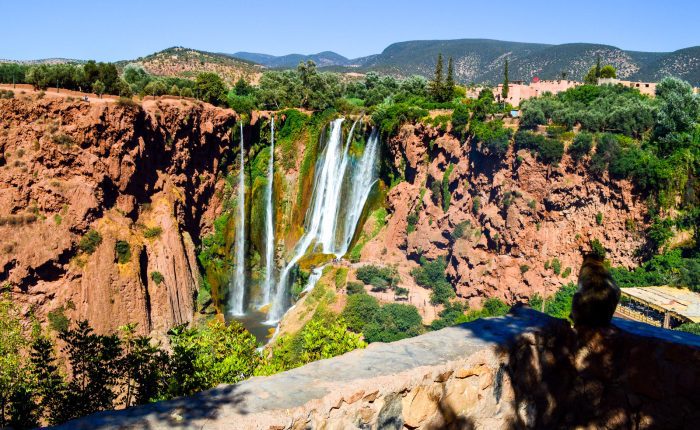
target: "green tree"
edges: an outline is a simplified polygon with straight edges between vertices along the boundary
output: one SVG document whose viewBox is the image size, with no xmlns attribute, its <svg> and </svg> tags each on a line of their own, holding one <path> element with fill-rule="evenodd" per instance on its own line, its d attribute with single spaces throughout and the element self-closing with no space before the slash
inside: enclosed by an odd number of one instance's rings
<svg viewBox="0 0 700 430">
<path fill-rule="evenodd" d="M 616 78 L 617 76 L 615 67 L 611 65 L 604 65 L 600 70 L 599 74 L 599 78 Z"/>
<path fill-rule="evenodd" d="M 101 81 L 100 80 L 96 80 L 92 85 L 92 89 L 93 93 L 97 94 L 100 99 L 104 93 L 106 89 L 106 88 L 105 84 Z"/>
<path fill-rule="evenodd" d="M 442 94 L 441 101 L 446 102 L 451 100 L 454 96 L 455 90 L 454 69 L 453 62 L 453 58 L 449 56 L 448 63 L 448 67 L 447 74 L 443 88 Z"/>
<path fill-rule="evenodd" d="M 13 408 L 18 396 L 24 392 L 26 386 L 29 382 L 27 371 L 22 361 L 22 353 L 27 345 L 27 340 L 23 334 L 19 311 L 8 296 L 0 296 L 0 429 L 8 426 L 11 422 Z"/>
<path fill-rule="evenodd" d="M 171 330 L 169 334 L 172 348 L 170 377 L 168 381 L 168 394 L 171 398 L 195 393 L 222 383 L 234 384 L 252 376 L 259 363 L 261 358 L 257 351 L 257 340 L 240 323 L 233 321 L 227 324 L 215 320 L 208 323 L 207 328 L 199 330 L 183 326 L 179 326 Z"/>
<path fill-rule="evenodd" d="M 437 101 L 442 101 L 442 96 L 444 93 L 443 89 L 444 85 L 443 68 L 443 58 L 441 53 L 439 53 L 437 58 L 437 62 L 435 68 L 433 80 L 429 83 L 429 92 L 432 98 Z"/>
<path fill-rule="evenodd" d="M 116 394 L 113 389 L 117 384 L 120 374 L 120 357 L 122 353 L 121 343 L 117 335 L 97 335 L 89 325 L 87 321 L 79 321 L 75 327 L 59 334 L 59 338 L 65 343 L 63 351 L 69 363 L 72 377 L 66 388 L 62 420 L 68 420 L 103 410 L 113 409 L 115 405 Z"/>
<path fill-rule="evenodd" d="M 196 78 L 194 87 L 198 97 L 202 101 L 216 105 L 224 105 L 226 102 L 227 87 L 221 78 L 216 73 L 210 72 L 204 72 L 198 74 Z"/>
<path fill-rule="evenodd" d="M 347 303 L 341 315 L 349 329 L 357 333 L 363 332 L 366 324 L 376 320 L 379 314 L 380 306 L 376 298 L 367 294 L 352 294 L 347 299 Z"/>
<path fill-rule="evenodd" d="M 504 70 L 504 77 L 501 96 L 504 102 L 507 100 L 509 92 L 509 62 L 507 58 L 505 59 Z"/>
<path fill-rule="evenodd" d="M 39 405 L 42 412 L 39 418 L 44 418 L 50 425 L 56 425 L 62 422 L 63 410 L 65 395 L 65 382 L 63 377 L 60 373 L 55 354 L 53 342 L 48 338 L 44 336 L 39 336 L 33 342 L 30 354 L 30 358 L 33 368 L 33 375 L 36 382 L 36 393 L 40 399 Z"/>
</svg>

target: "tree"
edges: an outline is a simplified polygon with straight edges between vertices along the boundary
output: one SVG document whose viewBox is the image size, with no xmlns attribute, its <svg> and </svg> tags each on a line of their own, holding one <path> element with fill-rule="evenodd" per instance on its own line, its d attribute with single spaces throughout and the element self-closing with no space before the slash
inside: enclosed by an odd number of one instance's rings
<svg viewBox="0 0 700 430">
<path fill-rule="evenodd" d="M 614 66 L 610 65 L 605 65 L 600 69 L 599 74 L 599 78 L 616 78 L 616 70 Z"/>
<path fill-rule="evenodd" d="M 125 379 L 126 391 L 124 398 L 124 406 L 145 404 L 159 397 L 165 388 L 165 381 L 168 357 L 157 345 L 152 345 L 149 336 L 135 336 L 136 324 L 128 324 L 119 328 L 123 332 L 124 354 L 121 360 L 121 367 Z"/>
<path fill-rule="evenodd" d="M 210 72 L 205 72 L 197 74 L 194 87 L 199 99 L 205 102 L 217 105 L 224 105 L 226 102 L 226 97 L 227 91 L 226 86 L 221 78 L 216 73 Z"/>
<path fill-rule="evenodd" d="M 438 55 L 436 66 L 435 65 L 434 77 L 429 86 L 429 92 L 432 98 L 437 101 L 442 101 L 443 89 L 444 84 L 443 77 L 443 58 L 441 52 Z"/>
<path fill-rule="evenodd" d="M 366 325 L 376 319 L 380 310 L 380 306 L 376 298 L 367 294 L 353 294 L 348 297 L 346 305 L 341 315 L 349 329 L 357 333 L 362 333 Z"/>
<path fill-rule="evenodd" d="M 504 77 L 501 96 L 504 102 L 507 100 L 509 92 L 509 63 L 507 58 L 505 59 L 504 72 Z"/>
<path fill-rule="evenodd" d="M 96 80 L 92 85 L 92 91 L 96 94 L 97 94 L 100 99 L 105 91 L 105 85 L 102 81 L 98 80 Z"/>
<path fill-rule="evenodd" d="M 56 425 L 62 423 L 62 412 L 65 395 L 65 382 L 59 371 L 56 358 L 54 351 L 54 346 L 50 339 L 44 336 L 39 336 L 32 344 L 30 359 L 33 366 L 33 373 L 36 383 L 36 393 L 40 399 L 39 405 L 43 414 L 39 416 L 48 420 L 49 424 Z"/>
<path fill-rule="evenodd" d="M 676 78 L 665 78 L 658 85 L 656 91 L 656 97 L 659 107 L 655 126 L 653 132 L 653 140 L 657 141 L 662 154 L 668 155 L 677 148 L 687 145 L 690 141 L 690 135 L 696 126 L 700 112 L 700 98 L 693 94 L 692 87 L 688 83 Z"/>
<path fill-rule="evenodd" d="M 448 70 L 447 75 L 443 89 L 442 94 L 442 99 L 441 101 L 445 102 L 450 101 L 454 97 L 455 89 L 454 73 L 453 62 L 453 58 L 449 56 L 448 63 Z"/>
<path fill-rule="evenodd" d="M 67 385 L 63 411 L 66 420 L 75 418 L 99 411 L 113 409 L 116 395 L 112 388 L 116 385 L 120 374 L 119 359 L 122 353 L 120 339 L 115 335 L 108 336 L 95 334 L 87 321 L 79 321 L 74 329 L 70 329 L 60 333 L 59 338 L 67 344 L 63 349 L 71 368 L 72 379 Z"/>
<path fill-rule="evenodd" d="M 23 334 L 19 311 L 8 296 L 0 296 L 0 428 L 4 428 L 10 424 L 15 403 L 25 390 L 25 386 L 28 382 L 27 370 L 22 361 L 22 353 L 28 342 Z"/>
<path fill-rule="evenodd" d="M 459 103 L 454 109 L 452 114 L 451 121 L 452 127 L 455 132 L 462 133 L 464 132 L 469 121 L 469 111 L 466 105 Z"/>
</svg>

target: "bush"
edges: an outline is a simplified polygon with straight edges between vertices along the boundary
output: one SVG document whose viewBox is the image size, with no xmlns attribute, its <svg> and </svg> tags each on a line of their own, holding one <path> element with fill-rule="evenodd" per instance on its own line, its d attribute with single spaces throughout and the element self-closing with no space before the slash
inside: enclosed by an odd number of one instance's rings
<svg viewBox="0 0 700 430">
<path fill-rule="evenodd" d="M 54 134 L 52 137 L 52 141 L 56 144 L 60 145 L 69 146 L 73 145 L 75 143 L 74 139 L 70 136 L 62 133 L 57 133 L 59 134 Z"/>
<path fill-rule="evenodd" d="M 700 335 L 700 323 L 684 323 L 677 327 L 676 328 L 675 330 L 691 333 L 696 335 Z"/>
<path fill-rule="evenodd" d="M 375 321 L 379 313 L 380 307 L 379 303 L 377 299 L 367 294 L 354 294 L 348 296 L 346 306 L 340 315 L 346 323 L 348 328 L 352 331 L 359 333 L 363 332 L 366 325 L 371 322 Z"/>
<path fill-rule="evenodd" d="M 589 154 L 593 147 L 593 135 L 588 132 L 581 132 L 576 135 L 574 139 L 572 144 L 568 147 L 568 152 L 574 161 L 580 161 L 584 157 Z"/>
<path fill-rule="evenodd" d="M 552 261 L 550 266 L 555 274 L 558 275 L 561 273 L 561 262 L 556 258 L 555 257 Z"/>
<path fill-rule="evenodd" d="M 465 129 L 469 121 L 469 112 L 465 104 L 458 104 L 454 109 L 452 114 L 451 121 L 454 132 L 462 133 Z"/>
<path fill-rule="evenodd" d="M 164 280 L 164 276 L 160 272 L 156 271 L 154 271 L 150 273 L 150 276 L 153 281 L 156 285 L 160 285 Z"/>
<path fill-rule="evenodd" d="M 603 214 L 600 212 L 599 211 L 596 215 L 596 224 L 600 226 L 603 224 Z"/>
<path fill-rule="evenodd" d="M 87 254 L 91 254 L 95 252 L 96 248 L 101 244 L 102 238 L 99 232 L 91 228 L 81 239 L 78 245 L 79 249 L 83 252 Z"/>
<path fill-rule="evenodd" d="M 415 227 L 418 222 L 418 216 L 419 218 L 418 211 L 416 210 L 411 212 L 407 215 L 407 233 L 411 233 L 411 232 L 415 231 Z"/>
<path fill-rule="evenodd" d="M 465 233 L 467 233 L 467 232 L 471 226 L 471 222 L 468 220 L 457 224 L 451 234 L 452 239 L 458 239 L 464 237 Z"/>
<path fill-rule="evenodd" d="M 592 254 L 602 259 L 604 259 L 606 255 L 606 250 L 598 239 L 593 239 L 590 244 L 591 244 L 591 250 Z"/>
<path fill-rule="evenodd" d="M 521 274 L 524 274 L 530 269 L 529 265 L 525 264 L 521 265 L 520 266 L 520 270 Z"/>
<path fill-rule="evenodd" d="M 367 292 L 366 291 L 362 283 L 358 282 L 348 282 L 346 285 L 346 291 L 347 295 L 359 294 L 363 294 Z"/>
<path fill-rule="evenodd" d="M 450 298 L 454 297 L 455 293 L 447 279 L 445 274 L 446 264 L 444 257 L 440 257 L 436 260 L 430 261 L 422 257 L 420 261 L 421 267 L 412 269 L 411 273 L 417 284 L 423 287 L 432 289 L 431 298 L 431 303 L 436 304 L 448 302 Z"/>
<path fill-rule="evenodd" d="M 144 231 L 144 237 L 147 238 L 153 238 L 160 237 L 162 233 L 163 229 L 159 226 L 148 228 Z"/>
<path fill-rule="evenodd" d="M 50 324 L 51 328 L 57 332 L 62 332 L 66 331 L 69 327 L 70 321 L 65 314 L 65 307 L 62 305 L 57 308 L 49 312 L 47 316 Z"/>
<path fill-rule="evenodd" d="M 572 270 L 571 267 L 567 267 L 562 273 L 562 278 L 568 278 L 568 277 L 571 273 Z"/>
<path fill-rule="evenodd" d="M 357 269 L 356 273 L 356 277 L 365 284 L 373 285 L 375 288 L 383 290 L 389 287 L 392 287 L 396 285 L 398 281 L 398 274 L 396 269 L 392 267 L 383 267 L 372 265 L 365 265 Z"/>
<path fill-rule="evenodd" d="M 475 121 L 470 125 L 470 130 L 476 142 L 480 142 L 480 151 L 485 155 L 501 158 L 507 153 L 512 133 L 510 129 L 503 127 L 503 121 L 497 120 L 486 123 Z"/>
<path fill-rule="evenodd" d="M 124 264 L 129 262 L 131 258 L 130 246 L 128 242 L 120 240 L 115 243 L 115 250 L 117 257 L 117 259 L 120 264 Z"/>
<path fill-rule="evenodd" d="M 563 143 L 557 140 L 544 137 L 544 136 L 528 131 L 524 131 L 520 130 L 515 135 L 515 146 L 517 150 L 526 149 L 535 154 L 540 161 L 546 164 L 554 164 L 560 161 L 564 152 L 564 147 Z"/>
<path fill-rule="evenodd" d="M 391 303 L 382 306 L 373 321 L 369 322 L 364 328 L 363 333 L 367 342 L 391 342 L 418 335 L 422 333 L 423 329 L 421 316 L 415 306 L 403 304 Z"/>
</svg>

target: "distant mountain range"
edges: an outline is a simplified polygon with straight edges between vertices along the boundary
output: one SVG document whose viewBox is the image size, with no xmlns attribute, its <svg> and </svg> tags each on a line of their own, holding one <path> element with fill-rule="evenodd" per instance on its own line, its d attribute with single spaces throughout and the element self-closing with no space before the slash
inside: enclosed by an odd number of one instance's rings
<svg viewBox="0 0 700 430">
<path fill-rule="evenodd" d="M 544 79 L 559 78 L 564 74 L 568 79 L 580 79 L 595 63 L 598 56 L 603 64 L 611 64 L 616 67 L 620 78 L 644 81 L 657 81 L 668 75 L 680 77 L 696 85 L 700 85 L 700 46 L 692 47 L 671 52 L 650 52 L 628 51 L 612 46 L 599 44 L 577 43 L 554 45 L 547 44 L 512 42 L 485 39 L 461 39 L 457 40 L 432 40 L 399 42 L 389 46 L 379 54 L 354 59 L 350 59 L 331 51 L 310 55 L 293 54 L 281 56 L 244 52 L 233 53 L 229 56 L 254 62 L 269 68 L 293 68 L 301 61 L 312 60 L 320 67 L 338 71 L 350 71 L 363 72 L 372 70 L 403 77 L 416 74 L 428 77 L 432 75 L 438 53 L 442 53 L 445 58 L 453 56 L 456 78 L 463 83 L 496 83 L 502 80 L 504 62 L 508 57 L 510 79 L 528 81 L 537 76 Z"/>
<path fill-rule="evenodd" d="M 684 79 L 696 86 L 700 86 L 700 45 L 671 52 L 650 52 L 628 51 L 602 44 L 576 43 L 558 45 L 501 41 L 486 39 L 408 41 L 391 44 L 379 54 L 350 59 L 329 50 L 312 55 L 294 54 L 279 56 L 252 52 L 216 53 L 180 47 L 169 48 L 141 58 L 116 62 L 122 66 L 131 62 L 143 65 L 150 73 L 190 77 L 204 69 L 222 74 L 229 83 L 242 76 L 255 83 L 265 69 L 295 68 L 302 61 L 313 60 L 321 69 L 340 72 L 362 72 L 375 71 L 401 77 L 417 74 L 428 78 L 432 76 L 438 53 L 453 58 L 456 78 L 461 83 L 483 83 L 494 84 L 502 81 L 505 59 L 509 59 L 509 77 L 511 81 L 529 81 L 536 76 L 545 79 L 562 78 L 580 80 L 600 56 L 602 64 L 611 64 L 616 67 L 620 78 L 641 81 L 658 81 L 668 75 Z M 70 62 L 80 62 L 80 60 L 53 59 L 20 62 L 28 64 Z"/>
</svg>

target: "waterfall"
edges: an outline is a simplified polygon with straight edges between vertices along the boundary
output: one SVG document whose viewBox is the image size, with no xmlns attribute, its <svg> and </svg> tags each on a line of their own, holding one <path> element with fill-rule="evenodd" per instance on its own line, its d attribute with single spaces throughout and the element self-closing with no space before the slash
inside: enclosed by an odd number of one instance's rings
<svg viewBox="0 0 700 430">
<path fill-rule="evenodd" d="M 379 166 L 378 160 L 379 148 L 379 134 L 377 129 L 373 128 L 361 159 L 357 165 L 353 170 L 352 179 L 352 186 L 350 192 L 350 196 L 346 205 L 347 209 L 345 215 L 342 240 L 339 255 L 344 255 L 347 251 L 356 229 L 366 202 L 368 198 L 373 186 L 377 182 Z"/>
<path fill-rule="evenodd" d="M 274 116 L 271 119 L 271 137 L 270 156 L 268 164 L 268 175 L 266 187 L 266 228 L 265 232 L 266 236 L 265 251 L 266 254 L 265 259 L 266 268 L 265 279 L 263 290 L 262 305 L 269 304 L 273 287 L 274 259 L 274 224 L 272 204 L 273 194 L 274 166 Z"/>
<path fill-rule="evenodd" d="M 374 129 L 362 157 L 351 175 L 348 187 L 343 188 L 343 182 L 350 164 L 349 148 L 357 121 L 353 124 L 346 145 L 342 144 L 342 117 L 331 122 L 329 136 L 317 163 L 310 207 L 306 214 L 305 231 L 295 246 L 292 257 L 280 273 L 267 322 L 271 324 L 278 322 L 289 305 L 288 288 L 290 273 L 302 257 L 308 253 L 313 244 L 313 251 L 342 257 L 347 250 L 366 200 L 377 176 L 376 166 L 378 143 L 378 135 Z M 320 276 L 320 271 L 314 270 L 315 282 Z M 345 222 L 338 223 L 340 216 L 346 216 Z M 345 204 L 345 210 L 341 210 L 341 202 Z M 338 226 L 342 226 L 343 230 L 338 232 Z M 343 238 L 339 244 L 338 237 Z M 346 219 L 349 214 L 351 219 Z"/>
<path fill-rule="evenodd" d="M 240 316 L 245 314 L 245 307 L 244 303 L 246 283 L 245 276 L 245 183 L 244 160 L 244 148 L 243 125 L 241 121 L 240 126 L 240 159 L 238 190 L 238 218 L 236 222 L 235 255 L 235 265 L 236 267 L 231 294 L 230 306 L 232 315 Z"/>
</svg>

